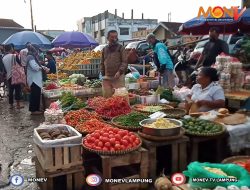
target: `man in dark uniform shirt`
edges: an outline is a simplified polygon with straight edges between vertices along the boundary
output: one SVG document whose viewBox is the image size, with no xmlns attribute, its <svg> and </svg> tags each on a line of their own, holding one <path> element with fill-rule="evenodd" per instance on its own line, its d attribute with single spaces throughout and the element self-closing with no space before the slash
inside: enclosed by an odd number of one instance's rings
<svg viewBox="0 0 250 190">
<path fill-rule="evenodd" d="M 216 62 L 216 57 L 223 52 L 226 54 L 229 54 L 229 49 L 228 44 L 224 41 L 218 38 L 219 36 L 219 29 L 214 27 L 211 27 L 209 31 L 209 37 L 210 37 L 209 41 L 205 44 L 202 54 L 199 59 L 195 67 L 196 70 L 199 66 L 208 67 L 209 67 L 212 65 Z"/>
</svg>

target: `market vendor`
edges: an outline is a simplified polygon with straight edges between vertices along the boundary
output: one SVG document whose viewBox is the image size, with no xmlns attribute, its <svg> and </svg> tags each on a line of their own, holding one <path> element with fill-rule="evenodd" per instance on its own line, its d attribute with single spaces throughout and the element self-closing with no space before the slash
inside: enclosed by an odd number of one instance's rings
<svg viewBox="0 0 250 190">
<path fill-rule="evenodd" d="M 103 49 L 101 63 L 101 73 L 103 77 L 102 89 L 103 91 L 103 96 L 107 98 L 112 96 L 114 92 L 114 89 L 117 88 L 125 87 L 125 73 L 127 70 L 127 58 L 126 53 L 124 47 L 120 44 L 118 42 L 118 35 L 117 31 L 113 30 L 111 30 L 110 32 L 109 30 L 107 37 L 108 41 L 108 45 Z"/>
<path fill-rule="evenodd" d="M 197 112 L 206 112 L 215 109 L 217 109 L 225 107 L 225 98 L 224 91 L 220 85 L 218 83 L 219 77 L 215 68 L 206 67 L 202 67 L 197 77 L 197 84 L 192 87 L 190 96 L 188 97 L 192 100 L 186 103 L 186 109 L 188 110 L 190 109 L 192 104 L 194 103 L 196 104 L 198 108 Z"/>
<path fill-rule="evenodd" d="M 48 60 L 48 64 L 45 66 L 50 69 L 49 73 L 47 74 L 53 74 L 51 73 L 55 74 L 56 72 L 56 61 L 52 54 L 52 52 L 48 52 L 50 51 L 46 52 L 46 57 Z"/>
</svg>

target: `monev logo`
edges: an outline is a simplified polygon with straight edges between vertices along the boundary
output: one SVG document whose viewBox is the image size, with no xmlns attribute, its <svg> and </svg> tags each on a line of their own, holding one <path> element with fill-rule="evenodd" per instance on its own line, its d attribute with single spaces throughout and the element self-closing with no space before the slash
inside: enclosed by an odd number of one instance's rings
<svg viewBox="0 0 250 190">
<path fill-rule="evenodd" d="M 230 8 L 223 7 L 217 6 L 213 8 L 211 7 L 207 7 L 209 8 L 205 11 L 203 7 L 200 7 L 198 13 L 198 18 L 202 16 L 204 16 L 205 20 L 209 15 L 212 17 L 216 19 L 223 19 L 227 15 L 233 19 L 234 20 L 238 20 L 241 15 L 245 12 L 246 8 L 245 6 L 240 12 L 238 12 L 238 8 L 237 6 L 233 6 Z"/>
</svg>

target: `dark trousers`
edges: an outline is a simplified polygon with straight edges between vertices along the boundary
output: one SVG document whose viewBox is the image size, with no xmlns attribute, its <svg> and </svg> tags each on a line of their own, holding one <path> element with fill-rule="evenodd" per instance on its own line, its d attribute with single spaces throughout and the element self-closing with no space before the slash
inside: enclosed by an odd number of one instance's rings
<svg viewBox="0 0 250 190">
<path fill-rule="evenodd" d="M 8 81 L 9 95 L 9 104 L 13 104 L 14 102 L 14 91 L 15 93 L 15 99 L 16 101 L 20 101 L 21 99 L 21 84 L 12 85 L 11 82 L 11 77 Z"/>
<path fill-rule="evenodd" d="M 41 88 L 34 83 L 32 83 L 31 88 L 30 98 L 29 103 L 29 111 L 31 112 L 40 111 L 40 100 L 41 92 Z"/>
</svg>

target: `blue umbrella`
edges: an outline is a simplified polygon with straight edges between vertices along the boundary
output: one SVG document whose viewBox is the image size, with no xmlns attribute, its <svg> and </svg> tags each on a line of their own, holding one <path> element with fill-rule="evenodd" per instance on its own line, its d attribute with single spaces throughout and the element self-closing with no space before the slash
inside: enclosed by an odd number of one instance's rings
<svg viewBox="0 0 250 190">
<path fill-rule="evenodd" d="M 99 45 L 90 35 L 79 32 L 74 32 L 75 31 L 71 32 L 65 32 L 60 35 L 53 40 L 52 43 L 55 47 L 73 48 L 82 48 L 86 47 L 97 46 Z"/>
<path fill-rule="evenodd" d="M 241 32 L 250 32 L 250 9 L 246 9 L 246 10 L 243 14 L 238 20 L 234 20 L 230 17 L 227 15 L 222 19 L 215 19 L 209 15 L 207 19 L 202 16 L 198 18 L 196 17 L 186 22 L 182 25 L 180 26 L 179 31 L 180 33 L 185 34 L 202 35 L 204 35 L 208 34 L 209 28 L 212 27 L 216 27 L 220 28 L 222 34 L 231 33 L 236 33 L 240 28 Z"/>
<path fill-rule="evenodd" d="M 28 31 L 21 31 L 23 32 L 19 32 L 12 35 L 2 43 L 4 44 L 8 44 L 13 43 L 15 47 L 17 50 L 25 48 L 25 44 L 28 42 L 32 43 L 30 44 L 35 44 L 39 47 L 41 48 L 48 49 L 52 48 L 51 42 L 44 36 L 41 34 L 36 32 Z"/>
</svg>

